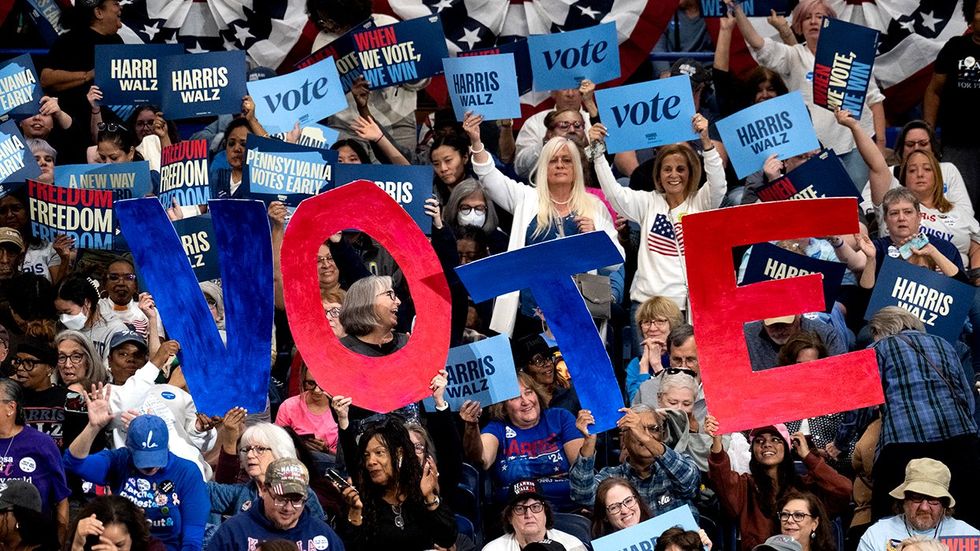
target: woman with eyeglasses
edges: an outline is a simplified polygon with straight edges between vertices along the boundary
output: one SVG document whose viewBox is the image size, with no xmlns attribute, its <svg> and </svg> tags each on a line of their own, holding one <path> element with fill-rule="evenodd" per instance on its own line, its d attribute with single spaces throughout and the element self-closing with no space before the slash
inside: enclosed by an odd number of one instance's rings
<svg viewBox="0 0 980 551">
<path fill-rule="evenodd" d="M 40 494 L 41 511 L 49 524 L 56 526 L 58 535 L 63 542 L 69 519 L 68 488 L 60 452 L 53 439 L 25 423 L 23 388 L 14 379 L 0 378 L 0 452 L 0 484 L 7 480 L 29 480 Z"/>
<path fill-rule="evenodd" d="M 646 300 L 636 309 L 635 322 L 640 331 L 636 339 L 642 351 L 641 357 L 632 359 L 626 368 L 626 389 L 628 397 L 633 397 L 643 382 L 661 373 L 670 365 L 667 350 L 667 339 L 672 329 L 683 324 L 683 314 L 673 301 L 665 297 L 655 296 Z"/>
<path fill-rule="evenodd" d="M 515 250 L 531 245 L 564 237 L 598 230 L 606 233 L 622 255 L 623 251 L 618 241 L 612 218 L 600 200 L 586 191 L 583 163 L 578 143 L 566 137 L 553 137 L 544 145 L 537 164 L 534 187 L 527 186 L 507 177 L 495 167 L 481 140 L 480 127 L 483 117 L 469 112 L 463 121 L 463 127 L 470 140 L 474 168 L 490 199 L 514 217 L 507 250 Z M 495 331 L 517 337 L 530 333 L 540 332 L 540 319 L 535 316 L 536 303 L 528 290 L 506 294 L 496 298 L 491 326 Z"/>
<path fill-rule="evenodd" d="M 58 287 L 54 305 L 60 316 L 60 322 L 66 328 L 80 332 L 92 342 L 103 361 L 108 359 L 109 345 L 115 335 L 130 330 L 122 322 L 102 316 L 98 307 L 99 295 L 97 282 L 79 274 L 67 277 Z"/>
<path fill-rule="evenodd" d="M 214 473 L 214 481 L 207 482 L 211 503 L 211 513 L 223 516 L 230 516 L 247 510 L 258 501 L 259 486 L 264 483 L 267 468 L 275 459 L 297 457 L 296 449 L 290 436 L 282 427 L 269 423 L 258 423 L 243 430 L 246 411 L 242 408 L 234 408 L 227 412 L 218 428 L 219 458 Z M 326 515 L 313 489 L 309 489 L 306 506 L 317 518 L 322 519 Z M 240 481 L 242 472 L 247 478 L 244 482 Z"/>
<path fill-rule="evenodd" d="M 109 373 L 90 340 L 82 333 L 72 330 L 64 330 L 57 334 L 54 342 L 57 352 L 57 370 L 55 374 L 56 382 L 66 387 L 83 380 L 87 381 L 91 384 L 109 383 Z"/>
<path fill-rule="evenodd" d="M 60 450 L 67 444 L 63 441 L 65 408 L 67 389 L 63 386 L 57 386 L 53 384 L 57 354 L 54 348 L 46 342 L 36 339 L 27 339 L 19 343 L 10 361 L 13 372 L 12 379 L 19 383 L 24 389 L 22 404 L 25 410 L 25 420 L 26 424 L 51 437 Z"/>
<path fill-rule="evenodd" d="M 332 463 L 337 451 L 338 428 L 330 409 L 331 396 L 322 389 L 309 371 L 308 366 L 304 363 L 301 368 L 302 393 L 286 399 L 279 407 L 275 421 L 276 425 L 292 428 L 303 440 L 305 445 L 315 455 L 327 455 Z"/>
<path fill-rule="evenodd" d="M 518 372 L 519 397 L 490 406 L 489 413 L 491 420 L 481 431 L 479 423 L 482 410 L 480 402 L 466 401 L 458 412 L 464 422 L 463 441 L 464 453 L 470 462 L 490 474 L 494 490 L 494 502 L 500 505 L 505 503 L 508 490 L 517 481 L 530 479 L 539 481 L 542 494 L 560 511 L 573 510 L 568 472 L 579 456 L 584 440 L 576 425 L 576 417 L 563 408 L 547 408 L 548 403 L 538 384 L 527 373 Z"/>
<path fill-rule="evenodd" d="M 718 208 L 725 196 L 727 185 L 722 158 L 708 135 L 709 122 L 698 113 L 691 120 L 693 130 L 699 137 L 703 153 L 703 161 L 686 141 L 660 147 L 653 168 L 653 182 L 656 189 L 651 192 L 628 189 L 618 183 L 604 154 L 607 129 L 601 122 L 591 127 L 589 134 L 590 153 L 601 189 L 612 206 L 621 216 L 645 228 L 639 248 L 636 273 L 630 292 L 633 313 L 644 302 L 652 297 L 659 296 L 671 299 L 683 312 L 688 310 L 687 276 L 684 261 L 685 253 L 680 219 L 684 215 Z M 699 189 L 702 170 L 707 174 L 707 183 Z M 639 328 L 634 326 L 634 334 L 640 334 Z"/>
<path fill-rule="evenodd" d="M 542 493 L 540 487 L 532 481 L 522 481 L 514 484 L 509 490 L 509 499 L 501 515 L 501 521 L 505 534 L 490 542 L 484 547 L 482 551 L 516 551 L 526 548 L 532 543 L 550 540 L 559 544 L 568 551 L 583 551 L 587 549 L 584 543 L 574 536 L 554 528 L 554 514 L 552 506 Z"/>
<path fill-rule="evenodd" d="M 392 288 L 392 279 L 388 276 L 368 276 L 357 281 L 348 289 L 344 303 L 340 311 L 340 321 L 347 335 L 339 340 L 349 349 L 364 355 L 376 357 L 388 355 L 404 347 L 409 340 L 406 334 L 393 331 L 398 323 L 398 311 L 401 301 Z"/>
<path fill-rule="evenodd" d="M 342 444 L 345 450 L 357 452 L 347 455 L 354 485 L 340 488 L 349 507 L 347 522 L 341 525 L 340 532 L 351 551 L 366 551 L 378 549 L 398 549 L 404 551 L 419 551 L 432 549 L 434 545 L 449 549 L 456 541 L 457 531 L 454 515 L 438 493 L 438 472 L 431 458 L 420 465 L 408 432 L 400 420 L 391 416 L 384 416 L 381 421 L 368 425 L 353 448 L 353 433 L 342 433 Z"/>
<path fill-rule="evenodd" d="M 781 534 L 790 536 L 801 544 L 802 551 L 839 551 L 831 529 L 830 520 L 820 500 L 810 492 L 791 490 L 782 497 L 777 504 L 777 515 Z"/>
<path fill-rule="evenodd" d="M 597 488 L 592 520 L 591 533 L 593 540 L 636 525 L 653 517 L 653 513 L 634 487 L 628 480 L 618 477 L 609 477 L 599 483 Z"/>
<path fill-rule="evenodd" d="M 803 435 L 798 432 L 791 437 L 784 424 L 754 429 L 750 434 L 751 454 L 748 473 L 740 474 L 733 471 L 728 455 L 724 450 L 717 419 L 708 414 L 703 431 L 712 437 L 708 474 L 720 499 L 723 511 L 737 521 L 741 539 L 740 549 L 747 551 L 760 544 L 777 531 L 778 502 L 793 490 L 810 491 L 819 496 L 831 514 L 838 514 L 846 510 L 849 504 L 852 487 L 851 481 L 838 473 L 810 449 Z M 801 476 L 796 473 L 793 451 L 802 461 L 808 472 Z"/>
<path fill-rule="evenodd" d="M 463 228 L 469 226 L 479 228 L 489 238 L 491 255 L 506 251 L 507 245 L 507 235 L 498 227 L 499 221 L 496 207 L 488 198 L 485 190 L 478 180 L 471 178 L 465 178 L 454 187 L 442 209 L 441 216 L 442 221 L 453 234 L 457 240 L 461 237 Z"/>
</svg>

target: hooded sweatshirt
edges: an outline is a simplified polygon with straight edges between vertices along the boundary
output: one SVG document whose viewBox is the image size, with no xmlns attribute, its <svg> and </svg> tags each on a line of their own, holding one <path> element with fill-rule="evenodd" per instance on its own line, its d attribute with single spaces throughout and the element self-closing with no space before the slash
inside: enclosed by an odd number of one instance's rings
<svg viewBox="0 0 980 551">
<path fill-rule="evenodd" d="M 207 547 L 207 551 L 254 551 L 259 544 L 267 540 L 282 539 L 296 543 L 298 551 L 344 551 L 344 544 L 334 531 L 324 522 L 313 515 L 308 509 L 304 508 L 296 525 L 292 528 L 284 530 L 276 528 L 265 515 L 263 501 L 259 498 L 247 511 L 234 515 L 222 524 Z"/>
</svg>

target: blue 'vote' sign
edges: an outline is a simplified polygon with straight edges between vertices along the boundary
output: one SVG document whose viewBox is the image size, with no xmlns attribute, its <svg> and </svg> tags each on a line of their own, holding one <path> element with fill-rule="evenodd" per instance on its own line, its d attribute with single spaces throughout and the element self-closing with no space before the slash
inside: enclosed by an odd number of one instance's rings
<svg viewBox="0 0 980 551">
<path fill-rule="evenodd" d="M 538 91 L 577 88 L 583 79 L 588 79 L 596 83 L 600 83 L 616 79 L 620 76 L 620 66 L 618 40 L 615 23 L 611 22 L 580 30 L 542 35 L 533 35 L 528 37 L 528 47 L 534 78 L 533 90 Z"/>
</svg>

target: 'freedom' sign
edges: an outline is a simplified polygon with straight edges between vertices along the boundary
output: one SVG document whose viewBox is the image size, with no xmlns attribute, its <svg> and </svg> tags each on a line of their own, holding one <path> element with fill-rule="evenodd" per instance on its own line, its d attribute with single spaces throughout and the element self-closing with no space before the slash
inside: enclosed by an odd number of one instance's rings
<svg viewBox="0 0 980 551">
<path fill-rule="evenodd" d="M 878 31 L 842 20 L 824 17 L 815 57 L 813 76 L 813 98 L 814 104 L 833 111 L 839 108 L 849 110 L 856 121 L 861 117 L 866 95 L 872 76 L 872 71 L 876 53 Z"/>
<path fill-rule="evenodd" d="M 963 330 L 963 325 L 974 299 L 975 287 L 963 283 L 923 267 L 917 266 L 895 258 L 886 257 L 877 277 L 875 286 L 865 314 L 865 319 L 869 319 L 882 308 L 888 306 L 898 306 L 904 308 L 922 321 L 927 333 L 943 337 L 954 344 Z"/>
<path fill-rule="evenodd" d="M 686 74 L 673 77 L 595 91 L 600 117 L 609 130 L 606 139 L 607 151 L 611 153 L 646 148 L 695 139 L 697 136 L 693 129 L 692 122 L 695 110 L 690 80 Z"/>
<path fill-rule="evenodd" d="M 60 233 L 74 239 L 76 248 L 101 249 L 112 249 L 112 239 L 114 231 L 112 207 L 112 192 L 108 190 L 101 190 L 60 187 L 28 180 L 28 195 L 32 234 L 36 237 L 45 241 L 54 241 Z"/>
<path fill-rule="evenodd" d="M 716 125 L 739 179 L 762 169 L 766 158 L 774 152 L 782 160 L 820 147 L 806 107 L 799 91 L 793 92 L 753 105 L 717 122 Z"/>
<path fill-rule="evenodd" d="M 447 58 L 443 60 L 447 85 L 455 114 L 458 121 L 462 121 L 467 110 L 482 116 L 487 120 L 513 119 L 521 117 L 520 100 L 517 84 L 515 62 L 513 54 L 502 54 L 475 57 Z"/>
<path fill-rule="evenodd" d="M 32 116 L 38 112 L 42 94 L 33 62 L 29 54 L 24 54 L 0 64 L 0 115 L 9 114 L 17 118 Z"/>
<path fill-rule="evenodd" d="M 209 184 L 208 155 L 208 143 L 206 139 L 183 141 L 163 148 L 161 157 L 159 198 L 164 208 L 170 208 L 175 202 L 179 206 L 205 205 L 210 198 L 211 192 Z"/>
<path fill-rule="evenodd" d="M 446 360 L 447 384 L 444 397 L 451 411 L 458 411 L 466 400 L 477 400 L 483 407 L 516 397 L 520 393 L 509 340 L 506 335 L 498 335 L 487 339 L 450 349 Z M 435 403 L 431 396 L 422 401 L 427 411 L 435 411 Z"/>
<path fill-rule="evenodd" d="M 431 76 L 442 72 L 442 59 L 449 56 L 439 15 L 434 15 L 401 22 L 391 25 L 361 31 L 353 35 L 363 75 L 372 89 L 390 86 Z"/>
<path fill-rule="evenodd" d="M 533 75 L 533 90 L 538 91 L 547 91 L 561 89 L 578 88 L 581 81 L 587 79 L 599 84 L 620 77 L 619 46 L 615 22 L 610 22 L 573 31 L 528 36 L 528 48 Z"/>
<path fill-rule="evenodd" d="M 102 103 L 109 105 L 126 105 L 147 103 L 160 105 L 166 76 L 161 73 L 160 60 L 169 56 L 183 54 L 183 47 L 178 44 L 120 44 L 116 45 L 95 45 L 95 83 L 103 94 Z"/>
<path fill-rule="evenodd" d="M 308 123 L 314 123 L 339 111 L 347 108 L 347 102 L 334 59 L 328 58 L 295 72 L 282 76 L 255 81 L 247 83 L 247 88 L 255 104 L 256 116 L 267 131 L 271 133 L 290 131 L 297 122 L 302 126 Z"/>
</svg>

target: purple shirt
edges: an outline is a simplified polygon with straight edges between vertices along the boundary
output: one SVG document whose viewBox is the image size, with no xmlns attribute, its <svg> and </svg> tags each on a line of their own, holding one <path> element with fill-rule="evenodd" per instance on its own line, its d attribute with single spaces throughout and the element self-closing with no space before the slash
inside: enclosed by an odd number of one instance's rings
<svg viewBox="0 0 980 551">
<path fill-rule="evenodd" d="M 70 491 L 67 485 L 60 453 L 53 439 L 33 428 L 26 426 L 12 438 L 0 439 L 0 483 L 13 479 L 24 480 L 33 484 L 39 491 L 42 502 L 42 510 L 49 515 L 59 502 L 69 496 Z"/>
</svg>

